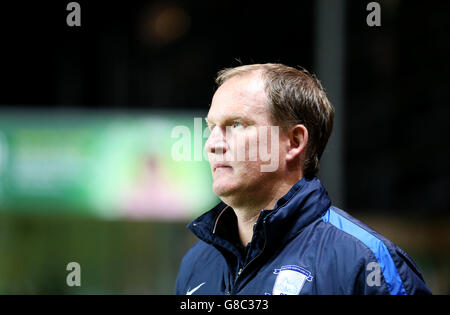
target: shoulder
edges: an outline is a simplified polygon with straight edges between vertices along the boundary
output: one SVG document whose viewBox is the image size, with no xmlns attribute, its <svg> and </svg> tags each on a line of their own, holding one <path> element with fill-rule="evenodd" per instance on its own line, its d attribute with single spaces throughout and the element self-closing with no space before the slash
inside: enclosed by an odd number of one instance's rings
<svg viewBox="0 0 450 315">
<path fill-rule="evenodd" d="M 189 249 L 182 259 L 177 277 L 175 288 L 175 294 L 183 294 L 187 289 L 187 284 L 192 281 L 195 281 L 195 277 L 209 272 L 209 268 L 217 268 L 223 261 L 222 256 L 218 250 L 203 241 L 198 241 L 193 247 Z"/>
<path fill-rule="evenodd" d="M 422 275 L 410 257 L 400 248 L 382 235 L 344 211 L 335 207 L 331 207 L 324 215 L 321 219 L 324 237 L 332 244 L 337 259 L 343 261 L 348 261 L 351 259 L 357 269 L 352 272 L 355 279 L 359 278 L 360 283 L 355 286 L 365 292 L 371 292 L 375 290 L 382 291 L 387 294 L 405 294 L 430 293 L 426 287 Z M 379 272 L 379 278 L 376 278 L 376 272 Z M 374 283 L 374 287 L 369 285 Z"/>
<path fill-rule="evenodd" d="M 216 260 L 218 256 L 219 252 L 212 246 L 200 240 L 191 248 L 187 251 L 183 258 L 181 262 L 179 274 L 183 273 L 192 272 L 193 269 L 198 268 L 199 265 L 206 264 L 210 263 L 212 260 Z"/>
</svg>

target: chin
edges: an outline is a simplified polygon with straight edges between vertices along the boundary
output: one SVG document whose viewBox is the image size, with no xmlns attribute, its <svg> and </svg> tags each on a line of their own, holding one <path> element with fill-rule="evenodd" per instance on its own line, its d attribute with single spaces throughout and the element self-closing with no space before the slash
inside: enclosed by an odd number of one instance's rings
<svg viewBox="0 0 450 315">
<path fill-rule="evenodd" d="M 227 197 L 231 195 L 239 189 L 237 187 L 233 185 L 229 185 L 218 183 L 213 183 L 213 192 L 219 197 Z"/>
</svg>

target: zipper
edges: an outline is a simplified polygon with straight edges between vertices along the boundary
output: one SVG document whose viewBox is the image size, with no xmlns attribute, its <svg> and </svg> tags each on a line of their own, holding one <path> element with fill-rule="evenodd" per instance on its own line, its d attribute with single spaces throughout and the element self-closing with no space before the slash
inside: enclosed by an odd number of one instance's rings
<svg viewBox="0 0 450 315">
<path fill-rule="evenodd" d="M 228 291 L 227 294 L 234 290 L 236 287 L 236 285 L 240 276 L 245 269 L 254 261 L 264 252 L 267 240 L 266 234 L 265 219 L 263 222 L 264 240 L 264 242 L 262 250 L 249 262 L 243 267 L 239 269 L 239 270 L 236 277 L 234 282 L 233 289 Z"/>
</svg>

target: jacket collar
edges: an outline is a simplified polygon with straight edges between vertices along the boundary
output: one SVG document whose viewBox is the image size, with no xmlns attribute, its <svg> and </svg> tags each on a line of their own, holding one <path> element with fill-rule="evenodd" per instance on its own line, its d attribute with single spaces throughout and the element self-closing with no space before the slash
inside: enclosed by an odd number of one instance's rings
<svg viewBox="0 0 450 315">
<path fill-rule="evenodd" d="M 311 179 L 301 178 L 283 197 L 279 199 L 273 209 L 263 209 L 258 219 L 254 229 L 254 233 L 252 241 L 252 247 L 258 251 L 280 247 L 300 232 L 308 225 L 315 220 L 323 215 L 330 206 L 331 202 L 325 189 L 318 178 L 315 177 Z M 218 226 L 222 223 L 225 211 L 232 211 L 231 207 L 222 202 L 215 207 L 190 223 L 187 227 L 200 239 L 212 245 L 221 247 L 239 257 L 241 253 L 229 237 L 221 235 L 217 235 Z M 255 252 L 249 255 L 253 256 L 257 254 Z"/>
</svg>

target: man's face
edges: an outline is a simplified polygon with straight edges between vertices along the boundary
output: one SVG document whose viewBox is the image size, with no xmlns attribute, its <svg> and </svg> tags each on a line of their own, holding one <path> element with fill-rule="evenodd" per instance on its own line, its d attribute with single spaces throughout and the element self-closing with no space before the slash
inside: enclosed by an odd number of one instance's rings
<svg viewBox="0 0 450 315">
<path fill-rule="evenodd" d="M 267 106 L 267 98 L 264 88 L 264 81 L 257 74 L 248 74 L 233 77 L 224 82 L 214 94 L 210 109 L 206 119 L 211 132 L 205 146 L 210 164 L 213 178 L 213 192 L 224 200 L 232 198 L 234 202 L 250 197 L 256 197 L 272 187 L 278 171 L 279 153 L 280 148 L 278 134 L 270 128 L 272 124 Z M 272 163 L 275 158 L 277 167 L 268 172 L 261 169 Z M 261 159 L 260 152 L 270 153 L 271 160 L 267 161 L 267 157 Z"/>
</svg>

